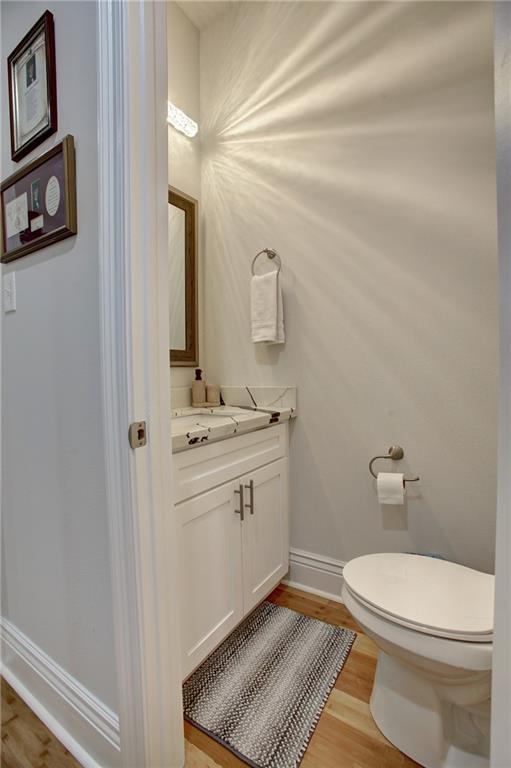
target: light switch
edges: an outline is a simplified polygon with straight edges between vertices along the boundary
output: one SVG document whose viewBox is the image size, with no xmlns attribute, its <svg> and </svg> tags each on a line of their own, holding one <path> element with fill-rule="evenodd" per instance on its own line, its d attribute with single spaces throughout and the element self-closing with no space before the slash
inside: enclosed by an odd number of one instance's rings
<svg viewBox="0 0 511 768">
<path fill-rule="evenodd" d="M 16 292 L 15 273 L 12 272 L 4 276 L 3 281 L 3 307 L 5 313 L 16 311 Z"/>
</svg>

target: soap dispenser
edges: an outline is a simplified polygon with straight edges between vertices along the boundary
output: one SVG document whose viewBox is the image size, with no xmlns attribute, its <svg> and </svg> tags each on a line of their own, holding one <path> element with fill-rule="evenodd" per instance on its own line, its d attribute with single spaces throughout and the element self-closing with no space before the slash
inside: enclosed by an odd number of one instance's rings
<svg viewBox="0 0 511 768">
<path fill-rule="evenodd" d="M 209 384 L 209 382 L 206 386 L 207 403 L 208 407 L 218 407 L 221 405 L 220 396 L 220 386 L 215 384 Z"/>
<path fill-rule="evenodd" d="M 195 371 L 195 379 L 192 383 L 192 407 L 204 407 L 206 404 L 206 383 L 202 379 L 202 371 L 199 367 Z"/>
</svg>

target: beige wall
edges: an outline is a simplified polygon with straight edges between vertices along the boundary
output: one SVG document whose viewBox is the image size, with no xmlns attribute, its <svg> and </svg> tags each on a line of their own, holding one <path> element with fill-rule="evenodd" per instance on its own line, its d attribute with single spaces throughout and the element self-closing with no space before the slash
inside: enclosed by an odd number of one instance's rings
<svg viewBox="0 0 511 768">
<path fill-rule="evenodd" d="M 225 383 L 287 383 L 299 386 L 299 417 L 293 428 L 291 454 L 292 546 L 342 560 L 367 552 L 391 550 L 434 552 L 481 569 L 494 567 L 497 355 L 496 236 L 491 3 L 253 3 L 239 3 L 201 35 L 202 198 L 206 250 L 205 339 L 206 368 L 209 376 Z M 249 340 L 249 269 L 252 256 L 265 245 L 276 248 L 282 255 L 287 339 L 285 348 L 257 348 Z M 405 447 L 405 472 L 422 475 L 420 484 L 410 486 L 407 510 L 381 510 L 366 464 L 395 441 Z"/>
<path fill-rule="evenodd" d="M 167 2 L 168 81 L 168 99 L 198 123 L 200 108 L 199 31 L 174 2 Z M 200 135 L 191 139 L 168 126 L 168 150 L 169 184 L 200 201 L 201 169 Z M 193 378 L 193 368 L 173 367 L 171 373 L 171 386 L 188 386 Z M 202 307 L 202 290 L 203 280 L 200 280 L 201 294 L 198 307 Z M 199 334 L 203 324 L 199 317 Z M 199 341 L 199 354 L 202 347 L 200 336 Z"/>
</svg>

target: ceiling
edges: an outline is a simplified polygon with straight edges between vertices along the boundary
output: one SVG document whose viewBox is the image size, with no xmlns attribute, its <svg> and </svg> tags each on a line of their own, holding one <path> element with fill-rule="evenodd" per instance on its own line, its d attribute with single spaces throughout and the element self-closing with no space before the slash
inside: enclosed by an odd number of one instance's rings
<svg viewBox="0 0 511 768">
<path fill-rule="evenodd" d="M 200 30 L 204 30 L 228 9 L 231 4 L 234 0 L 181 0 L 176 3 L 195 26 Z"/>
</svg>

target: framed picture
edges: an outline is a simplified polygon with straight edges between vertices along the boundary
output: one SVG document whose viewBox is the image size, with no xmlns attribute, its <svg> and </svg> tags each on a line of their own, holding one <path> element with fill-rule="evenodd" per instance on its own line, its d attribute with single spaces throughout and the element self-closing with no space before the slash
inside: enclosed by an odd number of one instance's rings
<svg viewBox="0 0 511 768">
<path fill-rule="evenodd" d="M 58 241 L 77 234 L 76 187 L 74 138 L 69 134 L 56 146 L 18 171 L 2 183 L 0 188 L 1 206 L 1 263 L 9 262 Z"/>
<path fill-rule="evenodd" d="M 18 45 L 8 58 L 8 71 L 11 147 L 12 160 L 18 161 L 31 151 L 49 136 L 57 131 L 57 98 L 55 52 L 54 17 L 50 11 L 46 11 Z"/>
</svg>

